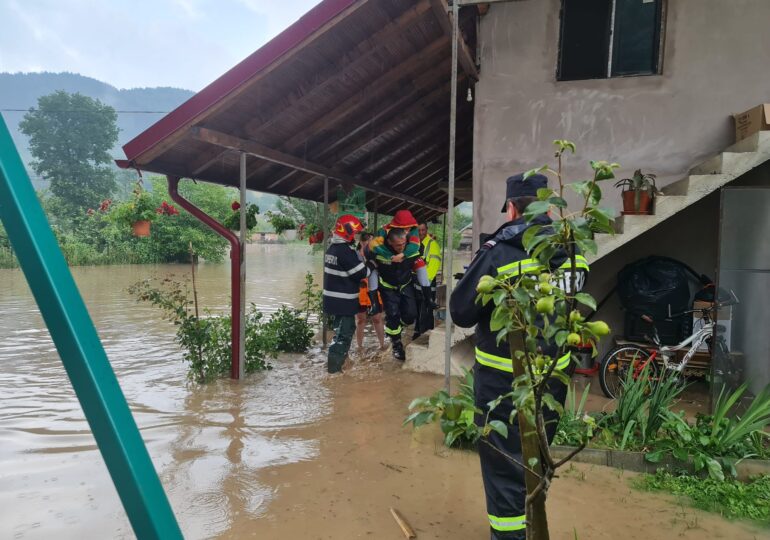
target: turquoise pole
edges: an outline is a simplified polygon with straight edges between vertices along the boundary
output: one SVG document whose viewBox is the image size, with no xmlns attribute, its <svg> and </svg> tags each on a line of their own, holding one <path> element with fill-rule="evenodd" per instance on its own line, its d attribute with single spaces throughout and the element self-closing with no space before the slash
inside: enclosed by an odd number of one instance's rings
<svg viewBox="0 0 770 540">
<path fill-rule="evenodd" d="M 86 308 L 37 198 L 35 192 L 5 124 L 0 115 L 0 218 L 6 229 L 11 243 L 82 407 L 135 533 L 139 539 L 182 539 L 182 534 L 139 431 Z M 94 531 L 83 531 L 86 536 Z"/>
</svg>

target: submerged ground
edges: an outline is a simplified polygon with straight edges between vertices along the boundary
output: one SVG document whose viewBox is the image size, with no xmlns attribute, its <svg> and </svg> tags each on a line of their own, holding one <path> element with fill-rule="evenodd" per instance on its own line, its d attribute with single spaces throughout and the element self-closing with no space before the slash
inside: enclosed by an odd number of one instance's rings
<svg viewBox="0 0 770 540">
<path fill-rule="evenodd" d="M 479 468 L 476 454 L 444 449 L 435 428 L 413 431 L 401 425 L 408 404 L 414 396 L 430 394 L 444 383 L 441 377 L 402 372 L 386 353 L 378 355 L 373 348 L 342 376 L 326 376 L 323 355 L 316 349 L 307 356 L 281 356 L 273 369 L 238 382 L 220 381 L 204 387 L 187 385 L 180 353 L 173 342 L 173 329 L 152 306 L 137 305 L 124 289 L 141 278 L 187 273 L 182 266 L 75 268 L 75 275 L 164 484 L 186 538 L 402 539 L 388 508 L 398 508 L 422 538 L 468 540 L 488 538 Z M 75 397 L 19 270 L 0 270 L 0 538 L 67 539 L 134 537 Z M 553 539 L 581 539 L 760 538 L 767 532 L 684 507 L 669 498 L 631 490 L 627 480 L 631 476 L 612 469 L 577 465 L 556 480 L 549 503 Z M 296 302 L 306 270 L 320 270 L 320 259 L 302 246 L 249 246 L 247 299 L 266 310 L 274 310 L 282 302 Z M 202 303 L 214 310 L 224 310 L 228 301 L 228 266 L 201 265 L 199 277 Z"/>
</svg>

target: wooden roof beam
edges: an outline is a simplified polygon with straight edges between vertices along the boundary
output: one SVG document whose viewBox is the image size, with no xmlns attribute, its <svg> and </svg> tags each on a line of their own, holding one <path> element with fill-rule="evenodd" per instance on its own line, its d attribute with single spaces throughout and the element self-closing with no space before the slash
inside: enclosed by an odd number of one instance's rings
<svg viewBox="0 0 770 540">
<path fill-rule="evenodd" d="M 460 31 L 457 36 L 458 46 L 458 56 L 460 64 L 464 72 L 475 81 L 479 81 L 479 72 L 475 62 L 475 55 L 471 54 L 470 50 Z M 452 34 L 452 28 L 451 13 L 446 0 L 430 0 L 436 18 L 446 34 L 451 38 Z"/>
<path fill-rule="evenodd" d="M 258 143 L 213 130 L 201 127 L 194 127 L 190 129 L 191 138 L 225 148 L 247 153 L 263 159 L 289 167 L 305 171 L 319 176 L 333 178 L 352 185 L 356 185 L 365 189 L 378 192 L 438 211 L 445 211 L 442 207 L 397 191 L 370 183 L 340 172 L 272 149 Z"/>
<path fill-rule="evenodd" d="M 403 32 L 404 28 L 418 20 L 425 13 L 432 9 L 428 0 L 420 0 L 417 4 L 408 9 L 397 18 L 383 27 L 375 34 L 368 37 L 357 44 L 355 48 L 337 62 L 337 69 L 328 71 L 320 80 L 309 81 L 310 88 L 299 88 L 282 102 L 277 102 L 265 107 L 264 110 L 272 111 L 268 118 L 255 118 L 246 123 L 242 130 L 243 134 L 251 138 L 259 138 L 260 134 L 269 133 L 276 122 L 281 120 L 284 114 L 305 100 L 326 92 L 331 85 L 337 82 L 348 73 L 356 70 L 379 52 L 381 48 L 391 42 L 393 37 Z M 201 158 L 195 170 L 201 172 L 205 169 L 205 165 L 215 163 L 220 155 L 215 151 L 207 156 Z"/>
<path fill-rule="evenodd" d="M 407 60 L 395 66 L 369 83 L 361 90 L 352 95 L 346 95 L 340 96 L 339 102 L 334 108 L 323 114 L 277 146 L 283 151 L 291 153 L 298 152 L 310 137 L 322 130 L 336 127 L 341 122 L 362 114 L 371 114 L 363 109 L 366 104 L 386 102 L 395 93 L 399 94 L 404 91 L 399 88 L 401 82 L 414 74 L 419 78 L 428 70 L 431 62 L 435 63 L 437 54 L 441 53 L 448 41 L 444 35 Z M 264 167 L 249 173 L 256 176 Z M 250 133 L 249 137 L 260 138 Z"/>
<path fill-rule="evenodd" d="M 410 105 L 405 109 L 396 110 L 392 107 L 387 107 L 387 113 L 395 115 L 384 124 L 377 127 L 377 133 L 367 137 L 365 143 L 358 139 L 350 141 L 351 133 L 347 133 L 344 137 L 336 138 L 330 146 L 322 149 L 313 159 L 338 163 L 375 139 L 389 132 L 398 126 L 404 119 L 418 114 L 426 108 L 431 106 L 448 93 L 448 89 L 442 85 L 434 89 L 426 95 Z M 381 115 L 377 115 L 365 122 L 353 131 L 358 132 L 375 122 Z M 274 188 L 279 184 L 288 179 L 295 176 L 295 173 L 290 173 L 270 184 L 270 188 Z"/>
</svg>

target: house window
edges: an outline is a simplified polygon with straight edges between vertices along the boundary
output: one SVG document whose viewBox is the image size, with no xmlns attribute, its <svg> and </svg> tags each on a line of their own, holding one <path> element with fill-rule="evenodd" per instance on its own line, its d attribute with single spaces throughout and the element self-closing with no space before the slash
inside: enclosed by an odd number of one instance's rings
<svg viewBox="0 0 770 540">
<path fill-rule="evenodd" d="M 576 80 L 654 74 L 659 73 L 659 57 L 661 34 L 663 0 L 562 0 L 561 25 L 561 37 L 558 74 L 558 80 Z"/>
</svg>

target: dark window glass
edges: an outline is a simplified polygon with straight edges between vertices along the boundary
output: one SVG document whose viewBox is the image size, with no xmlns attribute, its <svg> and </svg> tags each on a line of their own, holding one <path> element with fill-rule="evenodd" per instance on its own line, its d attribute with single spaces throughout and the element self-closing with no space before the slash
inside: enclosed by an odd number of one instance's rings
<svg viewBox="0 0 770 540">
<path fill-rule="evenodd" d="M 598 78 L 605 78 L 607 73 L 609 47 L 609 31 L 612 8 L 612 0 L 564 0 L 562 8 L 562 25 L 559 80 L 572 80 Z"/>
<path fill-rule="evenodd" d="M 662 0 L 562 0 L 560 53 L 558 75 L 559 80 L 574 80 L 620 76 L 653 74 L 658 72 Z M 607 70 L 611 59 L 611 76 Z"/>
<path fill-rule="evenodd" d="M 613 37 L 614 35 L 612 71 L 613 76 L 657 73 L 660 18 L 660 0 L 616 0 Z"/>
</svg>

